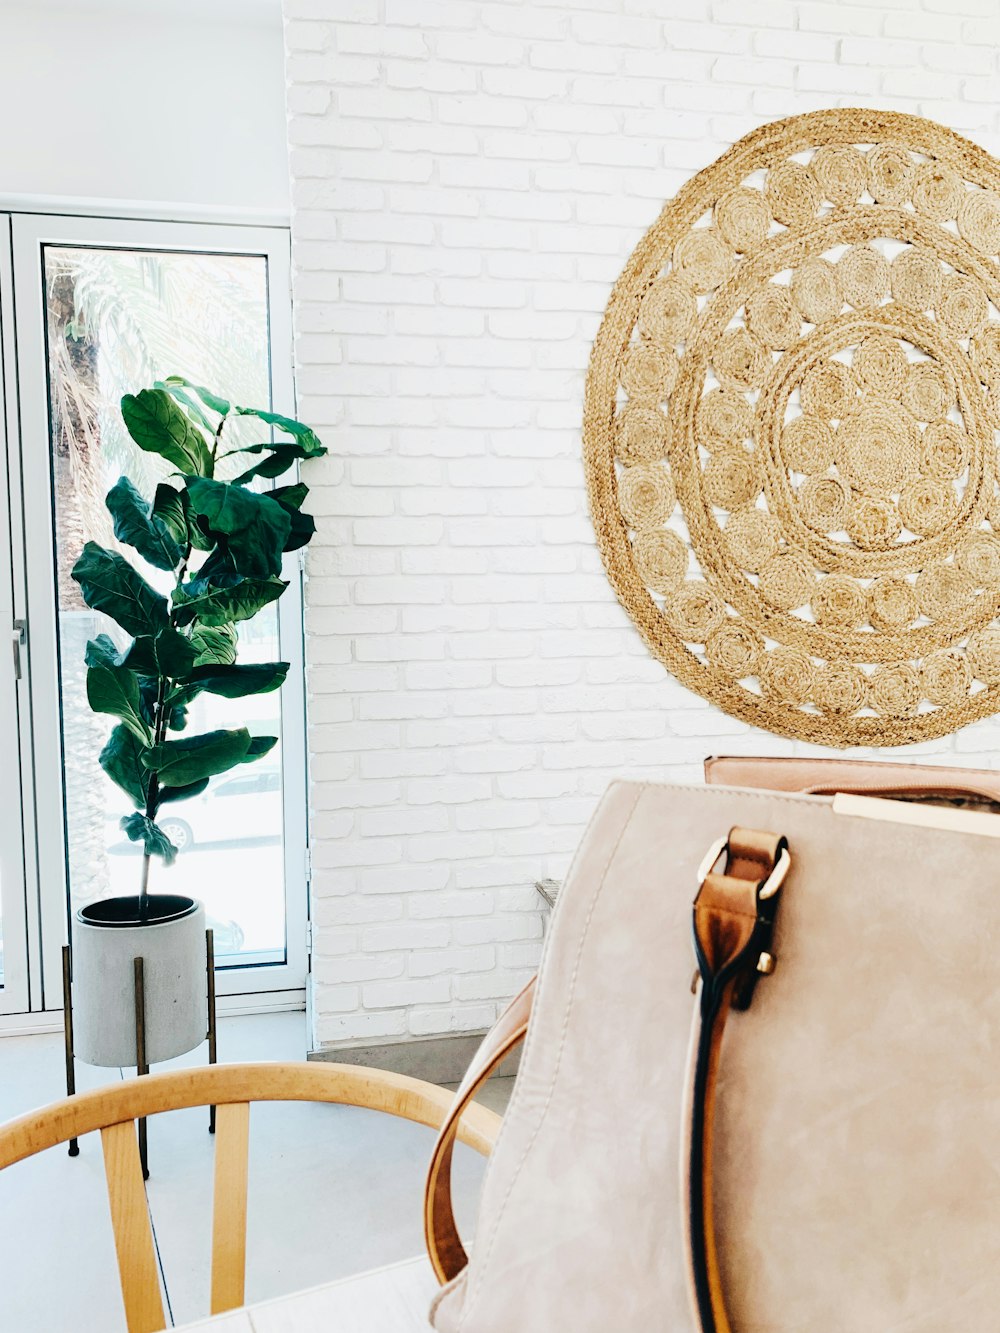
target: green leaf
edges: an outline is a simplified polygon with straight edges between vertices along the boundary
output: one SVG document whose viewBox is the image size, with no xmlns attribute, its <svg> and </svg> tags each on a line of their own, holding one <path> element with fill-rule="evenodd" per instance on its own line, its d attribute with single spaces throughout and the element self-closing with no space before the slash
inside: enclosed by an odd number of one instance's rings
<svg viewBox="0 0 1000 1333">
<path fill-rule="evenodd" d="M 301 506 L 308 493 L 308 488 L 303 482 L 298 484 L 275 488 L 267 494 L 288 511 L 291 521 L 291 531 L 284 548 L 286 552 L 298 549 L 310 541 L 316 530 L 315 520 L 312 515 L 301 512 Z"/>
<path fill-rule="evenodd" d="M 143 635 L 134 639 L 130 648 L 124 656 L 123 664 L 135 672 L 141 677 L 156 677 L 158 670 L 154 648 L 154 638 L 149 635 Z"/>
<path fill-rule="evenodd" d="M 226 548 L 239 574 L 248 577 L 276 576 L 280 573 L 282 551 L 291 531 L 291 519 L 287 510 L 266 495 L 235 485 L 200 477 L 187 477 L 187 485 L 192 512 L 204 519 L 210 534 L 226 540 Z"/>
<path fill-rule="evenodd" d="M 167 729 L 174 731 L 184 731 L 187 723 L 187 703 L 200 693 L 200 688 L 178 685 L 165 696 L 164 703 Z M 155 674 L 151 676 L 139 676 L 139 686 L 141 713 L 151 730 L 155 727 L 159 694 L 160 677 Z"/>
<path fill-rule="evenodd" d="M 99 757 L 99 762 L 106 775 L 139 807 L 145 806 L 147 799 L 150 773 L 141 760 L 147 749 L 124 724 L 119 724 L 113 730 Z"/>
<path fill-rule="evenodd" d="M 231 588 L 241 582 L 242 576 L 238 571 L 227 547 L 226 538 L 220 536 L 218 543 L 198 569 L 192 573 L 191 582 L 192 590 L 195 584 L 202 588 L 210 586 L 224 588 Z"/>
<path fill-rule="evenodd" d="M 299 510 L 309 491 L 309 487 L 305 483 L 299 482 L 297 483 L 275 488 L 268 493 L 270 497 L 291 512 Z"/>
<path fill-rule="evenodd" d="M 213 468 L 212 454 L 204 437 L 188 418 L 166 390 L 146 389 L 135 395 L 125 395 L 121 401 L 121 409 L 127 430 L 137 445 L 145 451 L 159 454 L 185 474 L 211 475 Z"/>
<path fill-rule="evenodd" d="M 195 667 L 189 678 L 192 685 L 198 685 L 202 690 L 231 699 L 270 692 L 280 687 L 284 681 L 289 667 L 288 662 L 221 666 L 215 665 Z"/>
<path fill-rule="evenodd" d="M 164 482 L 158 485 L 155 492 L 151 512 L 153 517 L 165 527 L 175 542 L 182 547 L 187 545 L 189 541 L 188 523 L 185 502 L 185 493 Z"/>
<path fill-rule="evenodd" d="M 297 447 L 302 450 L 301 457 L 315 457 L 327 453 L 326 448 L 312 429 L 298 421 L 267 410 L 238 407 L 234 410 L 238 416 L 251 416 L 290 435 L 295 439 Z M 259 452 L 277 447 L 273 444 L 249 446 L 246 452 Z"/>
<path fill-rule="evenodd" d="M 157 635 L 153 645 L 155 659 L 159 675 L 174 679 L 186 678 L 194 666 L 196 655 L 195 650 L 188 638 L 175 629 L 167 627 Z"/>
<path fill-rule="evenodd" d="M 288 552 L 298 549 L 308 544 L 316 530 L 315 520 L 312 515 L 295 511 L 291 516 L 292 522 L 290 535 L 285 544 L 284 550 Z"/>
<path fill-rule="evenodd" d="M 326 450 L 322 446 L 317 450 L 297 442 L 277 441 L 256 444 L 233 450 L 224 456 L 228 457 L 232 453 L 250 453 L 257 454 L 267 452 L 269 456 L 234 478 L 234 484 L 244 484 L 256 477 L 274 478 L 287 470 L 297 462 L 325 454 Z"/>
<path fill-rule="evenodd" d="M 190 513 L 189 497 L 186 490 L 178 490 L 166 483 L 162 483 L 157 489 L 153 501 L 152 514 L 163 522 L 179 545 L 187 552 L 189 545 L 202 552 L 213 549 L 214 542 L 203 533 L 196 520 Z"/>
<path fill-rule="evenodd" d="M 232 588 L 215 588 L 192 581 L 176 590 L 173 597 L 174 616 L 178 625 L 187 625 L 196 619 L 204 626 L 220 627 L 229 623 L 250 619 L 265 606 L 279 598 L 289 584 L 279 579 L 244 579 Z"/>
<path fill-rule="evenodd" d="M 193 548 L 202 552 L 215 552 L 217 545 L 217 539 L 203 531 L 202 527 L 197 517 L 190 511 L 190 498 L 185 491 L 185 510 L 188 520 L 189 537 Z"/>
<path fill-rule="evenodd" d="M 256 736 L 251 739 L 250 745 L 242 762 L 247 763 L 257 759 L 270 752 L 277 743 L 277 737 L 263 736 Z"/>
<path fill-rule="evenodd" d="M 196 625 L 192 630 L 190 642 L 196 654 L 194 667 L 211 666 L 229 666 L 236 661 L 238 640 L 235 626 L 231 624 L 223 624 L 218 626 Z"/>
<path fill-rule="evenodd" d="M 93 640 L 88 641 L 85 651 L 85 664 L 89 667 L 103 667 L 114 668 L 129 664 L 128 657 L 133 649 L 120 650 L 108 634 L 102 632 Z"/>
<path fill-rule="evenodd" d="M 225 416 L 231 411 L 230 403 L 203 387 L 195 384 L 183 377 L 174 375 L 166 378 L 164 384 L 167 389 L 172 392 L 179 388 L 187 388 L 192 390 L 207 406 L 220 415 Z"/>
<path fill-rule="evenodd" d="M 187 700 L 179 702 L 170 701 L 171 705 L 168 718 L 168 727 L 170 731 L 181 732 L 186 730 L 188 715 L 188 711 L 186 706 Z"/>
<path fill-rule="evenodd" d="M 167 803 L 193 798 L 206 790 L 209 784 L 209 779 L 205 778 L 200 781 L 177 787 L 159 787 L 158 792 L 158 806 Z"/>
<path fill-rule="evenodd" d="M 127 477 L 122 476 L 106 496 L 106 506 L 114 519 L 114 534 L 117 539 L 135 548 L 144 559 L 159 569 L 171 571 L 181 562 L 184 552 L 165 523 L 152 513 L 151 508 Z"/>
<path fill-rule="evenodd" d="M 244 471 L 234 478 L 234 484 L 246 484 L 258 477 L 269 479 L 279 476 L 293 466 L 302 455 L 295 451 L 295 446 L 287 446 L 286 450 L 272 453 L 266 458 Z"/>
<path fill-rule="evenodd" d="M 163 783 L 175 786 L 184 786 L 225 771 L 245 760 L 251 743 L 250 735 L 245 727 L 233 730 L 219 730 L 197 736 L 164 742 L 158 746 L 152 747 L 143 758 L 144 764 L 156 772 Z"/>
<path fill-rule="evenodd" d="M 119 718 L 143 744 L 148 745 L 152 739 L 149 729 L 141 713 L 138 681 L 134 672 L 124 666 L 118 667 L 100 665 L 90 667 L 87 674 L 87 695 L 90 706 L 94 712 L 109 714 Z"/>
<path fill-rule="evenodd" d="M 153 388 L 168 392 L 182 407 L 189 416 L 194 420 L 195 424 L 214 434 L 215 427 L 194 395 L 187 392 L 183 386 L 168 379 L 167 381 L 154 381 Z"/>
<path fill-rule="evenodd" d="M 163 858 L 165 865 L 170 866 L 176 858 L 177 850 L 158 826 L 143 813 L 134 813 L 122 818 L 119 825 L 131 841 L 143 843 L 146 855 L 158 855 Z"/>
<path fill-rule="evenodd" d="M 129 633 L 136 636 L 154 633 L 167 624 L 167 600 L 154 591 L 123 557 L 108 551 L 93 542 L 87 542 L 71 573 L 80 586 L 83 598 L 87 606 L 107 614 Z"/>
<path fill-rule="evenodd" d="M 269 441 L 246 446 L 229 452 L 270 455 L 234 479 L 239 483 L 244 483 L 258 476 L 270 478 L 276 477 L 291 467 L 298 461 L 323 455 L 328 452 L 313 430 L 302 423 L 275 413 L 258 409 L 236 408 L 236 413 L 241 416 L 251 416 L 292 436 L 292 441 Z"/>
<path fill-rule="evenodd" d="M 156 706 L 158 699 L 158 690 L 159 682 L 155 672 L 151 675 L 142 675 L 137 677 L 138 681 L 141 711 L 143 717 L 151 731 L 155 729 L 156 713 Z"/>
</svg>

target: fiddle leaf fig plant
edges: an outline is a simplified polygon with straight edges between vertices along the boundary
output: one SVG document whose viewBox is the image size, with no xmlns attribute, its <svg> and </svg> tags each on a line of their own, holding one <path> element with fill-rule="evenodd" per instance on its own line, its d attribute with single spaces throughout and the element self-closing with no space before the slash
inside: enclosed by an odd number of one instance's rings
<svg viewBox="0 0 1000 1333">
<path fill-rule="evenodd" d="M 87 693 L 91 709 L 118 718 L 98 762 L 137 809 L 120 821 L 126 836 L 143 847 L 139 918 L 145 921 L 151 856 L 172 864 L 177 852 L 156 822 L 162 805 L 201 794 L 213 776 L 262 757 L 276 744 L 276 738 L 252 736 L 245 726 L 186 736 L 187 707 L 202 692 L 234 699 L 278 689 L 286 678 L 288 662 L 238 664 L 236 626 L 278 599 L 289 585 L 281 578 L 283 555 L 307 544 L 316 529 L 313 518 L 301 509 L 309 489 L 299 481 L 264 491 L 252 488 L 256 478 L 270 480 L 327 451 L 314 432 L 302 423 L 266 410 L 235 406 L 212 391 L 175 375 L 120 402 L 127 431 L 139 449 L 162 456 L 175 470 L 148 502 L 127 477 L 121 477 L 105 497 L 117 541 L 134 549 L 146 563 L 173 576 L 174 588 L 165 596 L 152 587 L 124 556 L 88 540 L 72 571 L 86 605 L 111 617 L 132 639 L 124 650 L 102 633 L 86 645 Z M 250 417 L 277 434 L 274 439 L 228 447 L 235 420 Z M 239 454 L 250 464 L 229 482 L 214 475 L 221 460 Z"/>
</svg>

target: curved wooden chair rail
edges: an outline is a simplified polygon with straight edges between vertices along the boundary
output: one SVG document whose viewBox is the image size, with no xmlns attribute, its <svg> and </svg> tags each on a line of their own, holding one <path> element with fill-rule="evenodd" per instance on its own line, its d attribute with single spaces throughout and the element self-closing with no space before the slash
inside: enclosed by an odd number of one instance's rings
<svg viewBox="0 0 1000 1333">
<path fill-rule="evenodd" d="M 211 1314 L 233 1309 L 244 1303 L 248 1161 L 249 1108 L 254 1101 L 304 1101 L 343 1104 L 381 1111 L 437 1129 L 445 1122 L 455 1097 L 448 1090 L 396 1073 L 321 1062 L 221 1065 L 150 1075 L 70 1097 L 0 1126 L 0 1169 L 92 1131 L 100 1130 L 121 1286 L 129 1333 L 158 1333 L 166 1327 L 155 1250 L 140 1164 L 134 1120 L 170 1110 L 212 1105 L 217 1106 L 211 1277 Z M 458 1128 L 458 1138 L 483 1155 L 491 1153 L 501 1118 L 480 1105 L 469 1104 Z"/>
</svg>

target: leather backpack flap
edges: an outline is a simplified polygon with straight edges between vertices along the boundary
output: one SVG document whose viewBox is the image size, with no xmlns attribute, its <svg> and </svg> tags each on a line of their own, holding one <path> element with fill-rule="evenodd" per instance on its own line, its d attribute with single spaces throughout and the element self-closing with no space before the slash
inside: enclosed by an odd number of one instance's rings
<svg viewBox="0 0 1000 1333">
<path fill-rule="evenodd" d="M 729 1018 L 715 1115 L 714 1196 L 721 1276 L 733 1329 L 769 1333 L 839 1330 L 994 1328 L 1000 1297 L 1000 1176 L 989 1168 L 989 1145 L 1000 1140 L 994 1052 L 1000 1026 L 994 838 L 836 812 L 833 798 L 707 786 L 673 787 L 617 783 L 603 799 L 567 879 L 548 936 L 535 1008 L 515 1090 L 484 1185 L 470 1266 L 437 1300 L 432 1323 L 442 1333 L 596 1333 L 645 1327 L 691 1333 L 677 1167 L 682 1149 L 681 1103 L 692 1011 L 692 904 L 704 853 L 734 826 L 786 834 L 792 858 L 775 935 L 776 969 L 758 985 L 751 1007 Z"/>
<path fill-rule="evenodd" d="M 935 804 L 1000 813 L 1000 773 L 985 770 L 922 764 L 885 763 L 842 759 L 726 756 L 714 756 L 706 759 L 704 766 L 705 782 L 712 785 L 823 795 L 832 795 L 840 792 Z"/>
</svg>

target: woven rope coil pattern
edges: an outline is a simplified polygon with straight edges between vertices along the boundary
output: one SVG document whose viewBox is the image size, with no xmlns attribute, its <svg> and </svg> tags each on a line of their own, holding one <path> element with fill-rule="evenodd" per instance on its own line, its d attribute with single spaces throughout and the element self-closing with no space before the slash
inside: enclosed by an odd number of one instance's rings
<svg viewBox="0 0 1000 1333">
<path fill-rule="evenodd" d="M 584 435 L 588 487 L 599 548 L 615 591 L 652 651 L 684 684 L 734 716 L 776 733 L 834 746 L 906 744 L 948 733 L 1000 710 L 1000 164 L 976 145 L 929 121 L 893 113 L 835 109 L 770 124 L 748 136 L 683 187 L 641 242 L 616 285 L 595 343 L 587 383 Z"/>
</svg>

